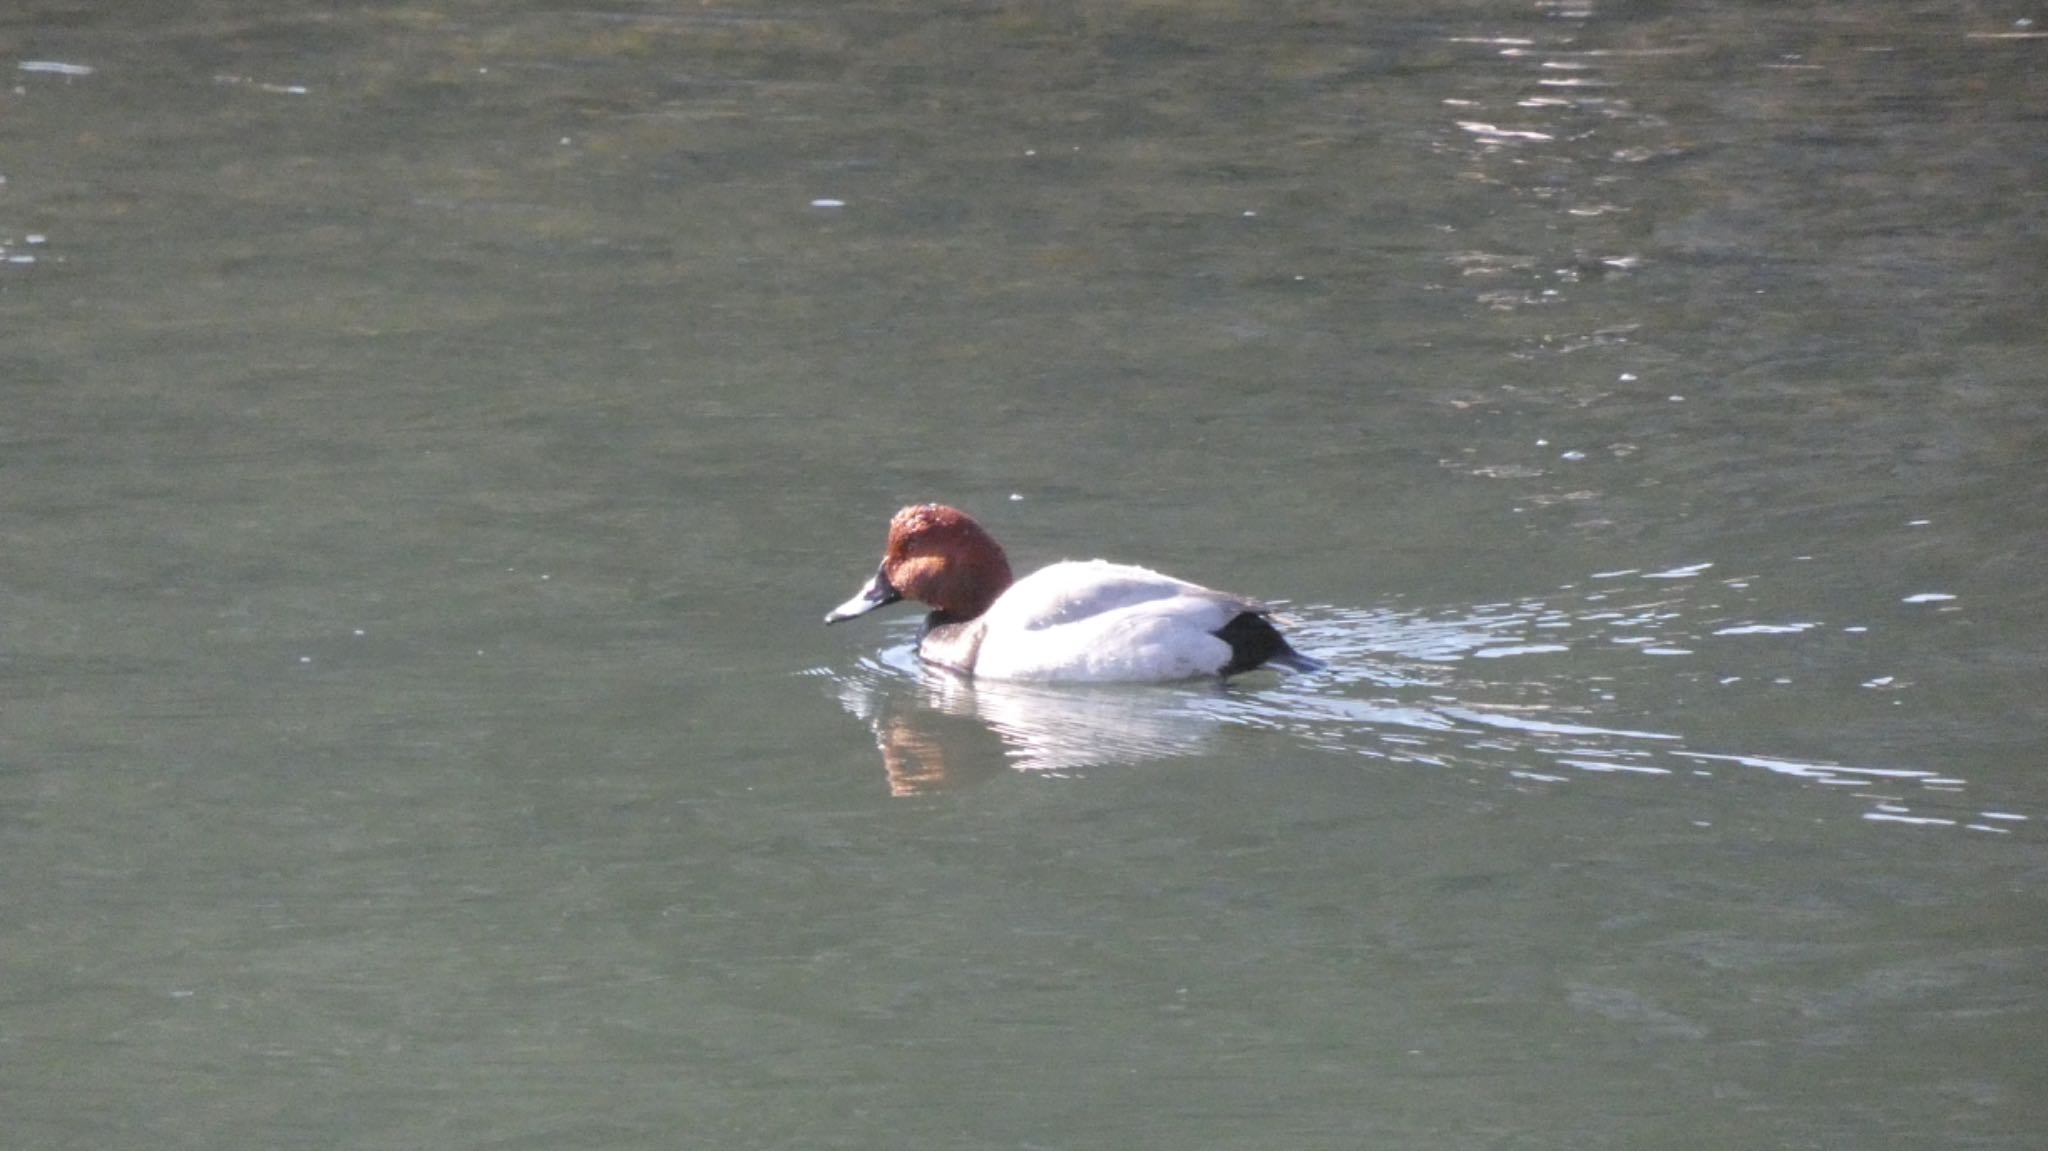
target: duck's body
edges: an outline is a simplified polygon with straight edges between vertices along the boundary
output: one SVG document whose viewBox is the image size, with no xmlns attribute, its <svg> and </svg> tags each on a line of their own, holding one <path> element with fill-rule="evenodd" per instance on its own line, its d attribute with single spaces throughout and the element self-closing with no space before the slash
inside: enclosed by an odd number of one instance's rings
<svg viewBox="0 0 2048 1151">
<path fill-rule="evenodd" d="M 960 673 L 988 679 L 1079 682 L 1154 681 L 1231 675 L 1269 664 L 1307 671 L 1319 665 L 1295 652 L 1272 623 L 1265 605 L 1142 568 L 1097 560 L 1057 562 L 1013 583 L 1002 548 L 966 514 L 937 504 L 904 508 L 892 521 L 887 552 L 875 577 L 859 594 L 826 616 L 827 624 L 855 616 L 903 598 L 915 598 L 934 607 L 919 645 L 920 658 Z"/>
</svg>

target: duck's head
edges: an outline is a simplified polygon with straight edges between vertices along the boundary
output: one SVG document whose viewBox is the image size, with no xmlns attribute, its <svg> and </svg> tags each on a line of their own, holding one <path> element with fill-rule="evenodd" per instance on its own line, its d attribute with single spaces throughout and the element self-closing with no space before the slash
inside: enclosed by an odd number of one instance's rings
<svg viewBox="0 0 2048 1151">
<path fill-rule="evenodd" d="M 927 604 L 946 620 L 965 620 L 980 616 L 1013 581 L 1004 550 L 974 519 L 957 509 L 933 503 L 902 508 L 891 520 L 885 552 L 875 576 L 858 594 L 824 616 L 827 624 L 852 618 L 906 598 Z"/>
</svg>

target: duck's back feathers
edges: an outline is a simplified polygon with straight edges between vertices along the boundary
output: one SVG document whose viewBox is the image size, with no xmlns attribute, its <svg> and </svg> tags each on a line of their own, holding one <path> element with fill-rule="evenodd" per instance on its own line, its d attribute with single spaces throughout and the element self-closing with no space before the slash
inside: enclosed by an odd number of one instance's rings
<svg viewBox="0 0 2048 1151">
<path fill-rule="evenodd" d="M 987 618 L 1001 621 L 1000 625 L 1034 631 L 1068 624 L 1082 619 L 1190 594 L 1237 603 L 1233 598 L 1146 568 L 1100 560 L 1062 561 L 1040 569 L 1013 584 L 989 611 Z M 1258 607 L 1246 601 L 1244 607 Z"/>
<path fill-rule="evenodd" d="M 1013 680 L 1056 679 L 1098 681 L 1166 680 L 1249 671 L 1276 654 L 1292 651 L 1265 620 L 1266 607 L 1256 602 L 1205 588 L 1148 569 L 1096 560 L 1056 563 L 1017 582 L 977 623 L 984 625 L 972 663 L 976 676 Z"/>
</svg>

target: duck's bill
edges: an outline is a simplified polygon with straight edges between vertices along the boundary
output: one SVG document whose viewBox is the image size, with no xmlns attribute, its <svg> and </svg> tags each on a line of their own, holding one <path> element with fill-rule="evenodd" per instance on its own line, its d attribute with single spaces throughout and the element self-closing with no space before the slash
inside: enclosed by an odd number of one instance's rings
<svg viewBox="0 0 2048 1151">
<path fill-rule="evenodd" d="M 859 616 L 901 600 L 903 596 L 888 582 L 885 572 L 878 570 L 873 579 L 854 596 L 825 615 L 824 622 L 830 624 Z"/>
</svg>

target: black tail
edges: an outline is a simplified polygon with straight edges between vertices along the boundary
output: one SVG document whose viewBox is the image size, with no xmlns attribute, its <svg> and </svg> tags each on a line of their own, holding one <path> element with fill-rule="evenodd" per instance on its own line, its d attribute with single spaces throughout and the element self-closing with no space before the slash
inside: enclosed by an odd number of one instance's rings
<svg viewBox="0 0 2048 1151">
<path fill-rule="evenodd" d="M 1296 651 L 1266 616 L 1256 611 L 1244 611 L 1212 633 L 1229 644 L 1233 656 L 1218 674 L 1225 677 L 1252 670 L 1269 664 L 1299 672 L 1319 671 L 1325 665 Z"/>
</svg>

